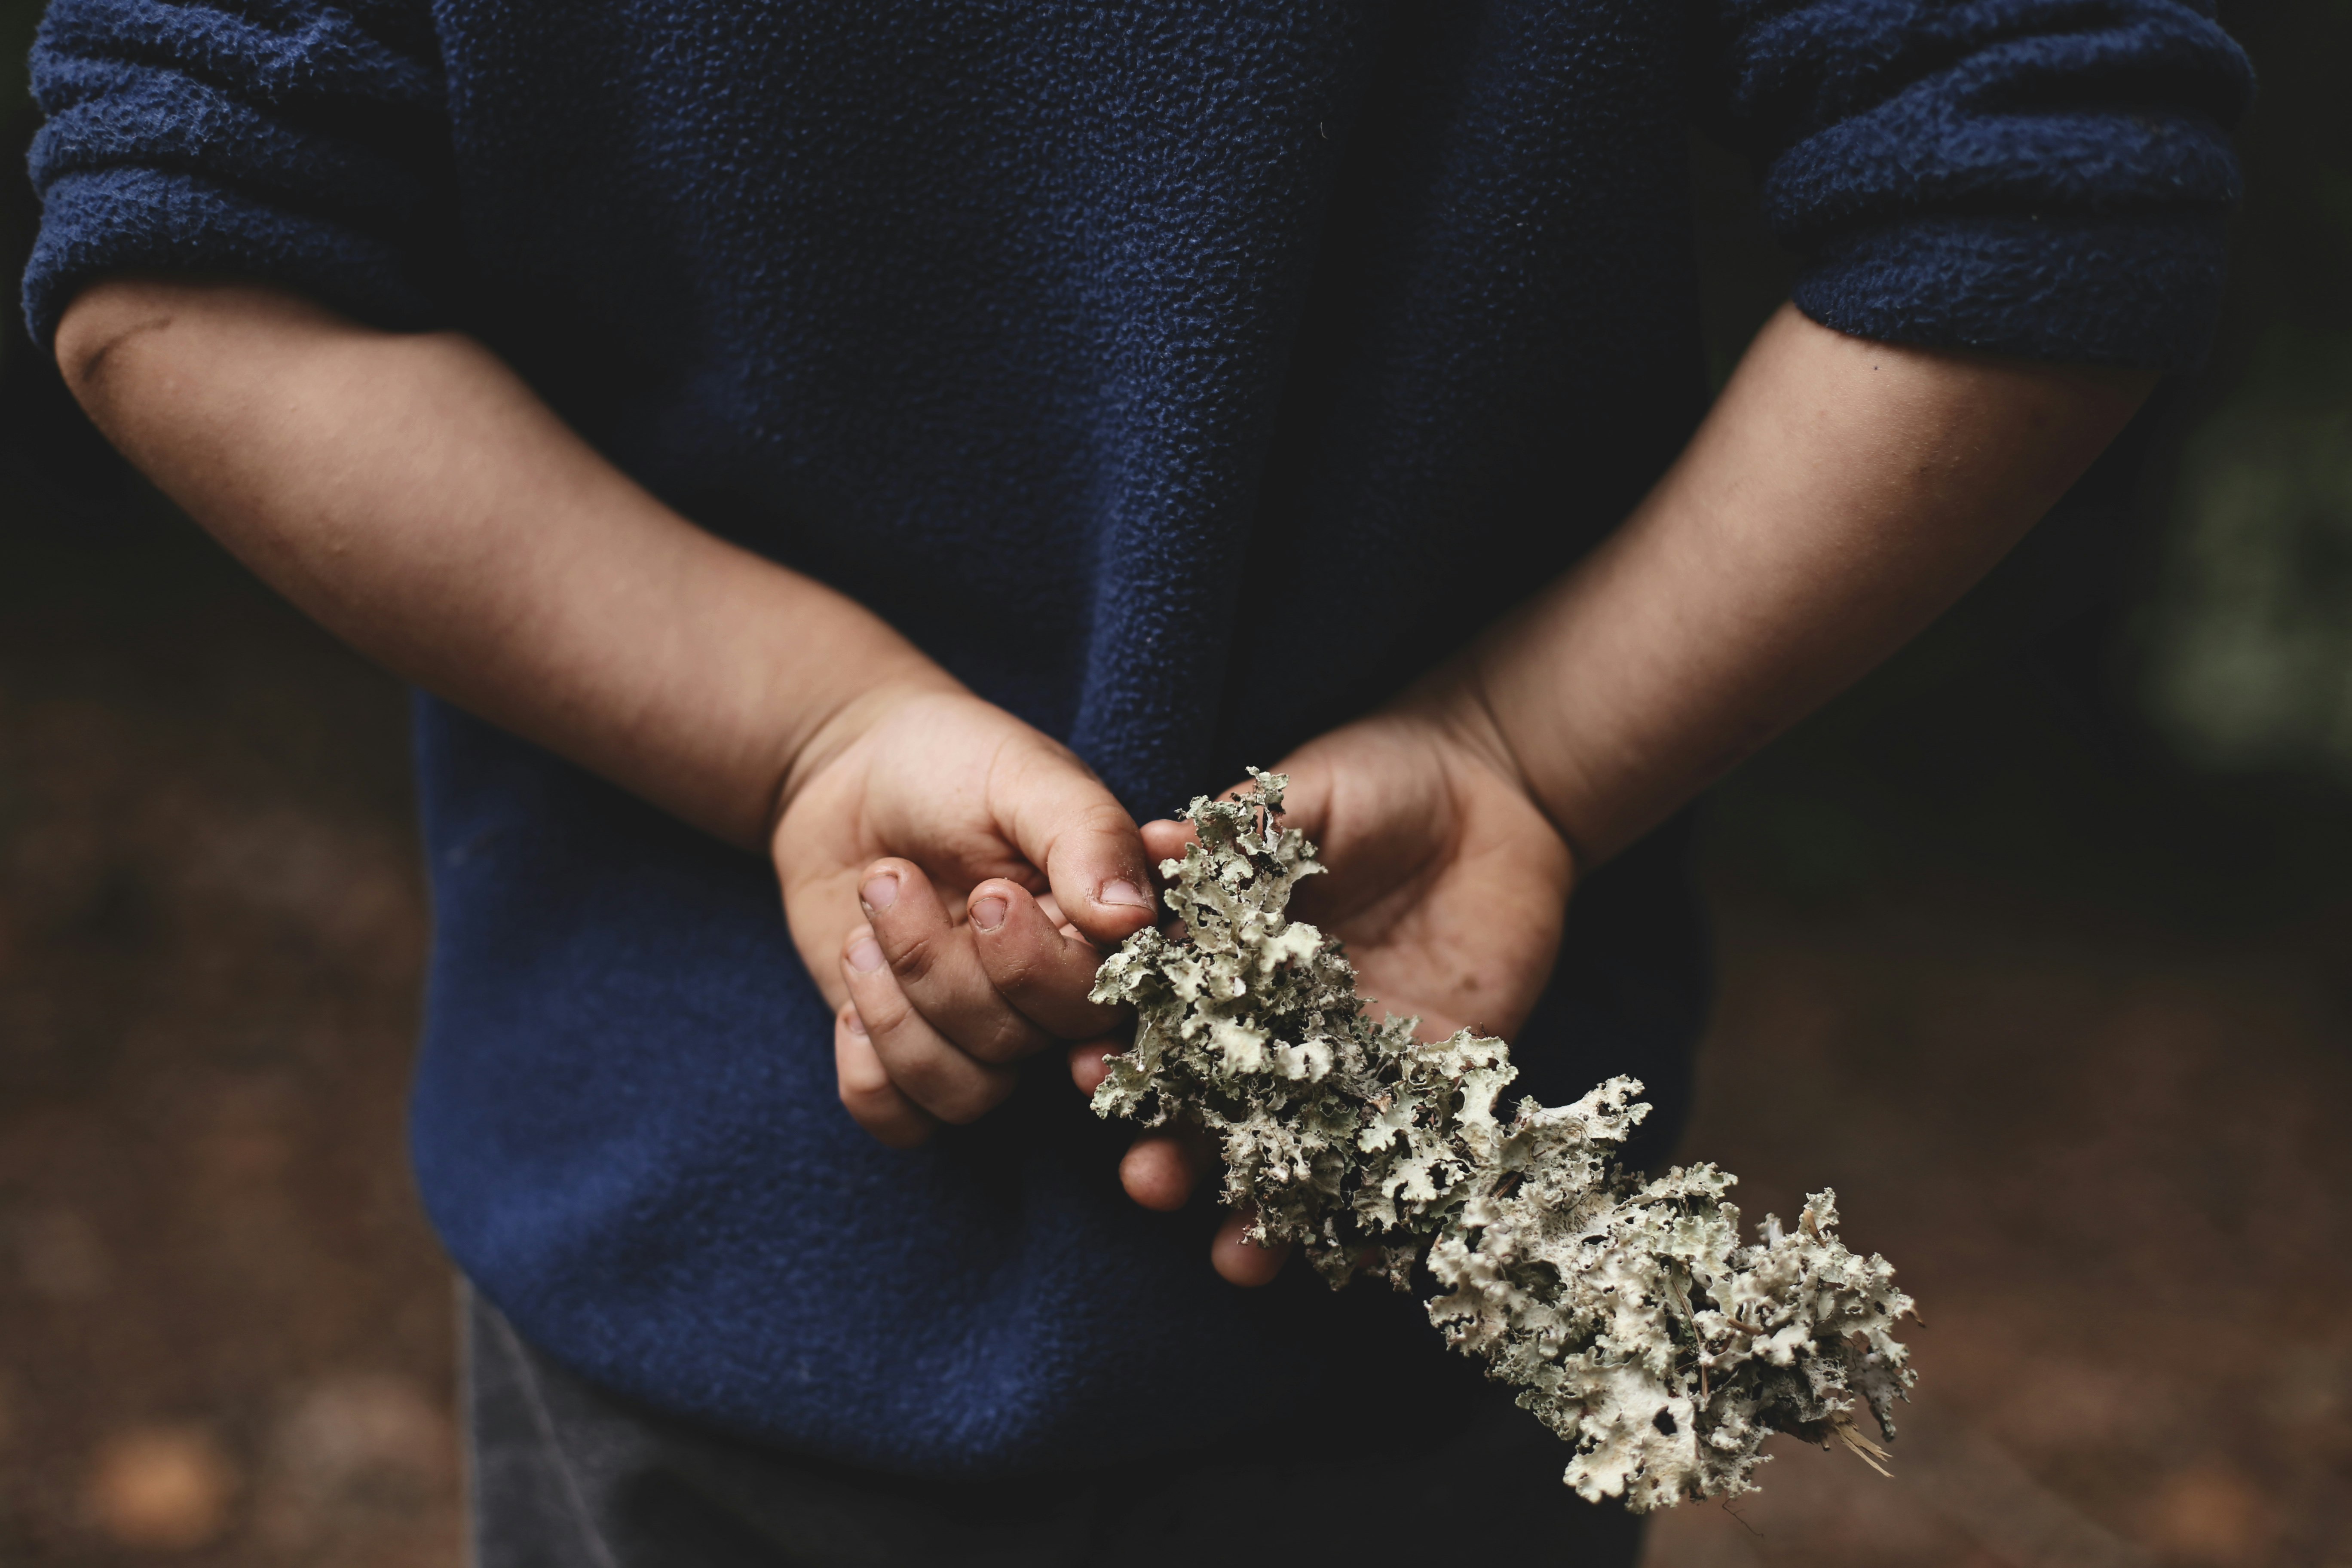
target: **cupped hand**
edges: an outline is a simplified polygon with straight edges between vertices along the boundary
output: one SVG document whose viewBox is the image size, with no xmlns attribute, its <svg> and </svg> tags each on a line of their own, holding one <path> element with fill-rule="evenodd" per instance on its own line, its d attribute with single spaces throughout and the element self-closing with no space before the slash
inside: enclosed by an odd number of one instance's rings
<svg viewBox="0 0 2352 1568">
<path fill-rule="evenodd" d="M 1522 1026 L 1549 980 L 1559 949 L 1576 866 L 1570 847 L 1517 780 L 1506 755 L 1443 690 L 1415 696 L 1316 739 L 1275 766 L 1290 778 L 1283 820 L 1318 844 L 1328 873 L 1301 883 L 1291 912 L 1344 942 L 1361 994 L 1378 1014 L 1417 1016 L 1422 1037 L 1441 1039 L 1465 1026 L 1508 1038 Z M 1196 1136 L 1160 1131 L 1137 1140 L 1121 1168 L 1129 1194 L 1151 1208 L 1180 1207 L 1213 1163 L 1213 1152 Z M 1234 1283 L 1260 1284 L 1276 1274 L 1288 1248 L 1253 1248 L 1242 1239 L 1247 1216 L 1230 1215 L 1213 1244 L 1212 1263 Z M 1188 824 L 1162 821 L 1144 825 L 1141 837 L 1155 860 L 1179 857 L 1193 836 Z M 1106 1074 L 1103 1047 L 1090 1044 L 1070 1053 L 1074 1079 L 1089 1094 Z"/>
<path fill-rule="evenodd" d="M 1433 701 L 1383 711 L 1312 741 L 1278 766 L 1290 776 L 1283 820 L 1318 844 L 1328 872 L 1300 885 L 1293 912 L 1344 941 L 1360 994 L 1379 1013 L 1419 1017 L 1421 1037 L 1435 1040 L 1466 1026 L 1507 1039 L 1517 1032 L 1548 984 L 1557 956 L 1577 869 L 1570 847 L 1493 747 Z"/>
<path fill-rule="evenodd" d="M 817 758 L 795 778 L 771 839 L 790 929 L 803 959 L 835 1009 L 838 1091 L 852 1118 L 885 1144 L 907 1148 L 928 1138 L 940 1123 L 974 1121 L 1011 1091 L 1013 1061 L 1055 1042 L 1104 1035 L 1118 1015 L 1086 1000 L 1100 954 L 1154 918 L 1149 858 L 1132 817 L 1067 748 L 969 692 L 942 686 L 871 692 L 831 726 Z"/>
</svg>

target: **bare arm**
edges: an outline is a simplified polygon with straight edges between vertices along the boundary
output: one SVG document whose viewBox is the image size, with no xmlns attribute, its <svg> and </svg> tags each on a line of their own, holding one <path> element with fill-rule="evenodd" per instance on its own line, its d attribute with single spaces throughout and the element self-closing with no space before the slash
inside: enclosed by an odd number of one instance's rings
<svg viewBox="0 0 2352 1568">
<path fill-rule="evenodd" d="M 722 542 L 678 517 L 590 448 L 499 361 L 465 336 L 373 332 L 292 295 L 256 285 L 129 279 L 98 284 L 77 300 L 59 326 L 57 353 L 69 385 L 112 442 L 229 549 L 321 624 L 396 672 L 586 765 L 732 843 L 761 848 L 793 768 L 828 721 L 863 694 L 898 683 L 954 690 L 955 683 L 880 619 L 826 586 Z"/>
<path fill-rule="evenodd" d="M 1788 309 L 1766 326 L 1683 456 L 1630 518 L 1595 552 L 1385 709 L 1312 741 L 1276 765 L 1291 774 L 1289 819 L 1321 843 L 1330 872 L 1301 889 L 1299 912 L 1345 940 L 1366 994 L 1437 1038 L 1466 1025 L 1507 1037 L 1517 1032 L 1551 976 L 1572 881 L 1686 803 L 1732 764 L 1881 660 L 1954 601 L 2021 536 L 2121 428 L 2156 378 L 1916 350 L 1846 338 Z M 1203 1170 L 1203 1152 L 1176 1137 L 1147 1134 L 1122 1167 L 1129 1192 L 1155 1207 L 1180 1204 Z M 1212 1254 L 1221 1272 L 1241 1283 L 1271 1279 L 1282 1258 L 1244 1245 L 1237 1217 L 1222 1229 Z M 1154 854 L 1172 854 L 1185 835 L 1181 824 L 1152 823 L 1144 833 Z M 1073 1077 L 1089 1091 L 1104 1074 L 1099 1049 L 1073 1052 Z"/>
<path fill-rule="evenodd" d="M 1604 858 L 1663 819 L 1744 756 L 1875 665 L 1941 613 L 2020 539 L 2114 437 L 2154 385 L 2155 376 L 1904 348 L 1843 336 L 1785 306 L 1759 335 L 1683 457 L 1601 549 L 1485 638 L 1456 675 L 1487 732 L 1584 863 Z"/>
<path fill-rule="evenodd" d="M 587 767 L 718 836 L 773 857 L 794 943 L 835 1008 L 842 1100 L 861 1124 L 896 1144 L 982 1113 L 1010 1089 L 1012 1058 L 1108 1026 L 1113 1015 L 1086 1001 L 1097 943 L 1113 943 L 1150 919 L 1148 861 L 1129 815 L 1067 749 L 966 690 L 887 623 L 836 591 L 701 531 L 636 485 L 572 432 L 503 363 L 469 338 L 375 331 L 279 289 L 241 283 L 120 277 L 91 285 L 66 312 L 56 344 L 68 382 L 108 437 L 229 549 L 329 628 L 394 670 Z M 1020 901 L 1021 919 L 968 921 L 968 904 L 992 912 Z M 983 956 L 1010 977 L 992 985 Z"/>
</svg>

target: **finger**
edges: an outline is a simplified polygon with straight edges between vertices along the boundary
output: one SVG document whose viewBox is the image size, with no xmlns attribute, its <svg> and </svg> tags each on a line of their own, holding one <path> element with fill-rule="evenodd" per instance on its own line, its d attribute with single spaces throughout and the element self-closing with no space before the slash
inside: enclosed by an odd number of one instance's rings
<svg viewBox="0 0 2352 1568">
<path fill-rule="evenodd" d="M 939 1125 L 934 1119 L 902 1095 L 891 1081 L 854 1005 L 845 1005 L 836 1013 L 835 1050 L 838 1091 L 842 1103 L 859 1126 L 882 1143 L 895 1149 L 908 1149 L 927 1140 Z"/>
<path fill-rule="evenodd" d="M 1012 1061 L 1045 1047 L 1052 1037 L 997 989 L 974 946 L 974 931 L 951 919 L 929 877 L 911 861 L 892 857 L 873 863 L 864 873 L 858 895 L 871 929 L 907 1001 L 934 1030 L 971 1057 L 986 1064 Z M 1078 1034 L 1098 1033 L 1107 1025 L 1092 1020 Z"/>
<path fill-rule="evenodd" d="M 1138 832 L 1155 868 L 1162 861 L 1182 858 L 1187 847 L 1198 841 L 1197 830 L 1188 821 L 1160 819 L 1142 825 Z"/>
<path fill-rule="evenodd" d="M 1121 1047 L 1121 1043 L 1111 1038 L 1087 1042 L 1070 1049 L 1069 1064 L 1073 1080 L 1082 1093 L 1090 1097 L 1109 1075 L 1111 1058 Z"/>
<path fill-rule="evenodd" d="M 1292 1249 L 1287 1241 L 1263 1247 L 1245 1239 L 1254 1216 L 1244 1212 L 1229 1213 L 1212 1243 L 1211 1265 L 1220 1276 L 1234 1285 L 1248 1288 L 1263 1286 L 1276 1278 Z"/>
<path fill-rule="evenodd" d="M 1108 951 L 1156 918 L 1150 862 L 1131 816 L 1110 792 L 1066 752 L 1038 752 L 1010 764 L 1015 771 L 999 799 L 1008 803 L 1001 819 L 1024 858 L 1045 873 L 1062 913 L 1097 947 Z"/>
<path fill-rule="evenodd" d="M 1122 1185 L 1129 1196 L 1142 1206 L 1164 1213 L 1181 1209 L 1189 1199 L 1202 1165 L 1197 1148 L 1188 1140 L 1171 1132 L 1151 1132 L 1138 1138 L 1122 1160 L 1119 1172 Z"/>
<path fill-rule="evenodd" d="M 907 999 L 869 926 L 854 928 L 845 944 L 839 969 L 880 1062 L 898 1091 L 941 1121 L 961 1124 L 976 1119 L 1010 1093 L 1015 1077 L 1010 1068 L 982 1064 L 951 1044 L 923 1018 Z"/>
<path fill-rule="evenodd" d="M 978 961 L 995 994 L 1040 1028 L 1065 1040 L 1099 1036 L 1118 1024 L 1118 1010 L 1087 1000 L 1103 955 L 1074 930 L 1059 930 L 1034 897 L 1016 884 L 1001 879 L 982 882 L 968 899 L 969 929 Z"/>
</svg>

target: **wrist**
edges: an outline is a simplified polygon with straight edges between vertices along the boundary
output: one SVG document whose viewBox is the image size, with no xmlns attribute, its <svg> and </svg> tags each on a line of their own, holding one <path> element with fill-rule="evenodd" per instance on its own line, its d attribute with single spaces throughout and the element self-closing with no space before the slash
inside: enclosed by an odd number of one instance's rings
<svg viewBox="0 0 2352 1568">
<path fill-rule="evenodd" d="M 1521 798 L 1550 827 L 1569 854 L 1571 877 L 1580 876 L 1591 862 L 1584 845 L 1555 811 L 1496 696 L 1488 675 L 1491 638 L 1480 640 L 1407 689 L 1391 706 L 1401 714 L 1434 731 L 1442 753 Z"/>
<path fill-rule="evenodd" d="M 865 678 L 841 691 L 814 721 L 803 727 L 798 740 L 778 768 L 767 814 L 765 841 L 772 847 L 783 819 L 809 784 L 855 748 L 858 742 L 908 703 L 939 698 L 969 697 L 969 691 L 959 680 L 908 644 L 877 664 Z"/>
</svg>

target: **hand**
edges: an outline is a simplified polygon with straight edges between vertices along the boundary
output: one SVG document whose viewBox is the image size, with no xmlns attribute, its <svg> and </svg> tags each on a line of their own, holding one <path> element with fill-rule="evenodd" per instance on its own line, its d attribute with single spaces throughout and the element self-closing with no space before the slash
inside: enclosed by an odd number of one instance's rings
<svg viewBox="0 0 2352 1568">
<path fill-rule="evenodd" d="M 1011 1091 L 1013 1061 L 1051 1043 L 1105 1035 L 1118 1015 L 1086 1000 L 1100 954 L 1153 920 L 1150 861 L 1130 816 L 1073 753 L 1026 724 L 942 679 L 936 685 L 888 688 L 861 696 L 809 748 L 815 760 L 797 770 L 771 839 L 791 932 L 804 962 L 836 1012 L 836 1068 L 843 1104 L 865 1130 L 893 1148 L 920 1143 L 941 1123 L 974 1121 Z"/>
<path fill-rule="evenodd" d="M 1508 1039 L 1525 1021 L 1548 981 L 1557 956 L 1575 869 L 1569 847 L 1521 786 L 1474 701 L 1443 678 L 1385 710 L 1316 739 L 1276 766 L 1290 776 L 1284 820 L 1319 844 L 1329 872 L 1302 883 L 1292 911 L 1345 942 L 1363 995 L 1379 1012 L 1418 1016 L 1423 1038 L 1440 1039 L 1466 1026 Z M 1214 1156 L 1202 1139 L 1158 1131 L 1137 1139 L 1122 1164 L 1122 1183 L 1135 1200 L 1157 1210 L 1181 1207 Z M 1213 1245 L 1212 1264 L 1235 1284 L 1263 1284 L 1277 1272 L 1288 1248 L 1255 1248 L 1242 1240 L 1245 1216 L 1230 1215 Z M 1166 821 L 1145 824 L 1141 835 L 1155 861 L 1178 857 L 1193 836 L 1188 825 Z M 1072 1051 L 1073 1078 L 1089 1094 L 1107 1073 L 1102 1046 Z"/>
</svg>

